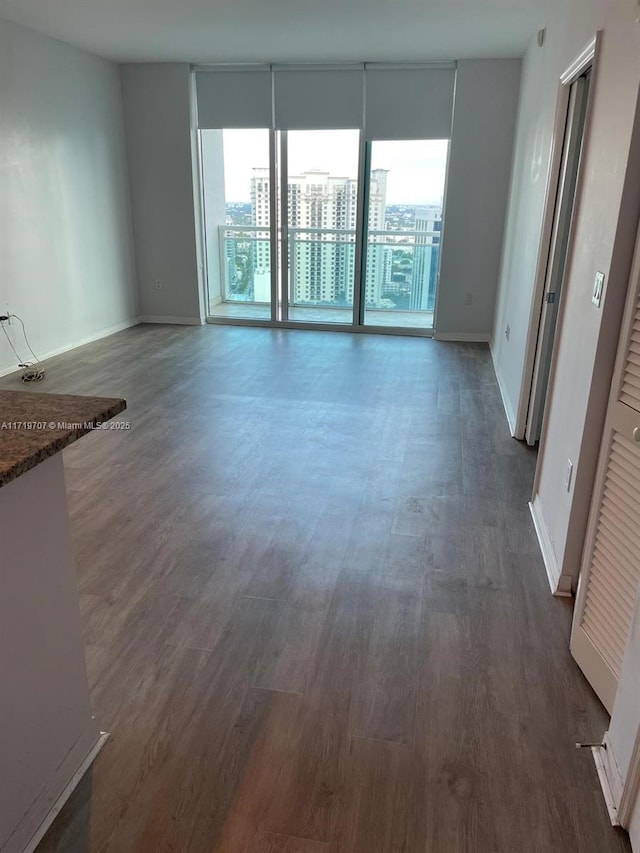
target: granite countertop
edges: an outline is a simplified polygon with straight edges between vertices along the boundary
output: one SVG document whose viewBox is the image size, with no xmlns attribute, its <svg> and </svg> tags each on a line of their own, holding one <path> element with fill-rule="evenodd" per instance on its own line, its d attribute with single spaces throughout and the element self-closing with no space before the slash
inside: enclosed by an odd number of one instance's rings
<svg viewBox="0 0 640 853">
<path fill-rule="evenodd" d="M 127 402 L 123 399 L 36 393 L 21 391 L 0 390 L 0 488 L 58 452 L 94 428 L 125 410 Z"/>
</svg>

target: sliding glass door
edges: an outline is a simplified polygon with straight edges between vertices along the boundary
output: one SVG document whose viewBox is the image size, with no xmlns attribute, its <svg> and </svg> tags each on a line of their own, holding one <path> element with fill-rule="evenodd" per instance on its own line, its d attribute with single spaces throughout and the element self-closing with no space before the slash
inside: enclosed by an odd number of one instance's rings
<svg viewBox="0 0 640 853">
<path fill-rule="evenodd" d="M 345 325 L 432 330 L 441 246 L 448 140 L 407 140 L 375 141 L 362 145 L 359 130 L 298 130 L 275 132 L 264 129 L 201 130 L 201 163 L 209 316 L 221 319 Z M 360 175 L 364 175 L 365 193 L 361 199 Z"/>
<path fill-rule="evenodd" d="M 220 322 L 350 327 L 428 333 L 433 327 L 443 224 L 443 201 L 456 72 L 452 63 L 213 66 L 194 69 L 193 80 L 199 141 L 204 254 L 209 319 Z"/>
<path fill-rule="evenodd" d="M 220 318 L 271 320 L 271 198 L 270 131 L 266 129 L 201 130 L 201 159 L 202 193 L 209 316 Z"/>
<path fill-rule="evenodd" d="M 392 140 L 370 142 L 366 255 L 364 269 L 364 325 L 432 329 L 439 269 L 443 216 L 443 208 L 449 140 Z"/>
<path fill-rule="evenodd" d="M 356 248 L 359 146 L 360 134 L 358 130 L 295 130 L 282 133 L 281 158 L 281 183 L 286 185 L 286 194 L 281 186 L 280 192 L 287 202 L 282 211 L 283 226 L 281 231 L 286 241 L 281 257 L 286 265 L 283 290 L 286 294 L 287 319 L 294 322 L 351 324 L 353 320 Z"/>
</svg>

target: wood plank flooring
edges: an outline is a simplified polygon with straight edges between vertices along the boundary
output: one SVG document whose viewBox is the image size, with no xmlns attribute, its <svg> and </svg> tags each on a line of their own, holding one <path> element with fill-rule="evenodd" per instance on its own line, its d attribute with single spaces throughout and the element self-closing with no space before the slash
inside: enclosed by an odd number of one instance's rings
<svg viewBox="0 0 640 853">
<path fill-rule="evenodd" d="M 42 390 L 127 397 L 129 431 L 98 431 L 65 451 L 76 564 L 94 712 L 111 739 L 39 847 L 37 853 L 607 853 L 630 850 L 625 835 L 611 829 L 589 753 L 573 748 L 576 741 L 598 741 L 607 727 L 607 716 L 568 653 L 571 605 L 551 597 L 527 508 L 536 455 L 509 436 L 487 348 L 407 338 L 241 328 L 140 326 L 51 360 Z M 2 387 L 16 387 L 16 378 L 4 378 Z"/>
</svg>

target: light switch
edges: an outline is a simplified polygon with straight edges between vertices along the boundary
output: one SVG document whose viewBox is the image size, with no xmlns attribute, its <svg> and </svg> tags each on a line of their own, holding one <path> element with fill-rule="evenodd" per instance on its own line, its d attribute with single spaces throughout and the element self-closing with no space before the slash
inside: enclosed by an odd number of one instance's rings
<svg viewBox="0 0 640 853">
<path fill-rule="evenodd" d="M 605 275 L 601 272 L 597 272 L 596 274 L 593 288 L 592 299 L 593 304 L 597 307 L 600 307 L 604 284 L 605 279 Z"/>
</svg>

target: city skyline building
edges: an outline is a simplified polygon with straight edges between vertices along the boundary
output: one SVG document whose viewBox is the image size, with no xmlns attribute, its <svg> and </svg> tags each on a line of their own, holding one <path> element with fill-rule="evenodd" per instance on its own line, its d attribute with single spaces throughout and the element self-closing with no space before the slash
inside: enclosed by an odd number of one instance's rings
<svg viewBox="0 0 640 853">
<path fill-rule="evenodd" d="M 289 177 L 287 191 L 289 301 L 293 305 L 348 307 L 353 304 L 355 275 L 358 179 L 332 174 L 328 170 L 309 169 Z M 387 205 L 387 182 L 390 169 L 371 170 L 367 200 L 368 217 L 365 231 L 364 284 L 364 305 L 366 309 L 391 309 L 432 312 L 434 307 L 442 224 L 442 206 L 437 204 L 415 205 Z M 225 223 L 236 232 L 224 240 L 224 276 L 229 288 L 226 292 L 243 301 L 267 304 L 271 301 L 271 182 L 268 167 L 254 167 L 248 176 L 250 202 L 226 202 Z"/>
<path fill-rule="evenodd" d="M 411 309 L 433 311 L 434 307 L 436 282 L 438 271 L 438 263 L 442 222 L 442 207 L 434 205 L 415 207 L 414 227 L 416 232 L 410 302 Z"/>
<path fill-rule="evenodd" d="M 311 169 L 288 177 L 289 280 L 292 301 L 297 304 L 320 304 L 351 305 L 353 300 L 358 190 L 356 178 L 331 175 L 328 171 Z M 269 169 L 253 168 L 250 193 L 252 226 L 266 230 L 256 232 L 254 294 L 263 291 L 268 284 L 271 256 L 269 239 L 270 213 L 270 194 Z M 377 305 L 382 297 L 383 283 L 391 277 L 391 251 L 374 236 L 367 252 L 365 299 L 368 305 Z M 370 184 L 368 226 L 370 232 L 383 231 L 385 226 L 387 169 L 372 170 Z"/>
</svg>

